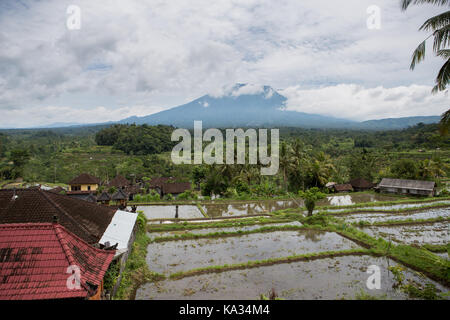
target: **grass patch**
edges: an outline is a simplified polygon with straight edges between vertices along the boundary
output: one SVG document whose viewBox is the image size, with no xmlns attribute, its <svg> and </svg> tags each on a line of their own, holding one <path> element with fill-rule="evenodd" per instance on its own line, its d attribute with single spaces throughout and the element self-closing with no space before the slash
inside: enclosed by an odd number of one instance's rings
<svg viewBox="0 0 450 320">
<path fill-rule="evenodd" d="M 145 230 L 145 216 L 139 213 L 139 220 L 144 220 L 144 226 L 138 221 L 139 228 L 137 232 L 135 241 L 133 245 L 131 253 L 130 253 L 123 272 L 121 282 L 114 299 L 125 300 L 135 299 L 134 298 L 137 288 L 143 283 L 153 281 L 162 280 L 166 276 L 150 271 L 146 262 L 147 247 L 151 240 L 147 236 Z"/>
<path fill-rule="evenodd" d="M 366 221 L 353 222 L 352 225 L 363 227 L 374 226 L 387 226 L 404 225 L 425 224 L 430 224 L 440 222 L 450 221 L 450 218 L 446 217 L 435 217 L 437 218 L 423 219 L 411 219 L 411 218 L 403 220 L 390 220 L 374 222 L 371 223 Z"/>
<path fill-rule="evenodd" d="M 190 223 L 186 222 L 182 223 L 178 223 L 159 225 L 153 225 L 151 224 L 147 225 L 147 232 L 167 232 L 171 231 L 192 230 L 198 229 L 217 228 L 236 227 L 240 227 L 261 224 L 279 223 L 286 222 L 291 222 L 292 220 L 284 218 L 259 217 L 257 218 L 247 218 L 239 219 L 238 221 L 230 219 L 230 221 L 207 222 L 205 223 Z"/>
</svg>

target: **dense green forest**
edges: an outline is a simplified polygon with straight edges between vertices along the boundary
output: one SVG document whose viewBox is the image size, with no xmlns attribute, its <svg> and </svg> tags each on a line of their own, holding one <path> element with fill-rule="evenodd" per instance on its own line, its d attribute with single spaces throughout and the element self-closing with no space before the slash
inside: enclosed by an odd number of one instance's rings
<svg viewBox="0 0 450 320">
<path fill-rule="evenodd" d="M 165 126 L 152 126 L 120 125 L 43 130 L 5 130 L 0 133 L 0 181 L 7 182 L 20 177 L 29 182 L 66 183 L 81 172 L 88 172 L 106 181 L 118 174 L 138 178 L 160 176 L 172 176 L 199 185 L 205 195 L 213 194 L 244 195 L 249 194 L 270 195 L 314 187 L 322 187 L 329 181 L 343 183 L 353 178 L 362 177 L 375 182 L 385 177 L 434 180 L 438 182 L 450 174 L 450 138 L 441 136 L 436 125 L 419 124 L 413 127 L 399 131 L 371 131 L 280 128 L 280 168 L 276 176 L 261 176 L 259 165 L 174 165 L 170 158 L 170 152 L 176 142 L 172 142 L 170 138 L 173 127 Z"/>
</svg>

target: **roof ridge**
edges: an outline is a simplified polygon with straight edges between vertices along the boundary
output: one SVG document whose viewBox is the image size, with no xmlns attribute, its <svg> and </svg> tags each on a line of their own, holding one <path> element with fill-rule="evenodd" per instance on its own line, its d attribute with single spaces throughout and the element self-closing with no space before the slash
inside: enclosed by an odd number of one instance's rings
<svg viewBox="0 0 450 320">
<path fill-rule="evenodd" d="M 52 224 L 52 226 L 54 230 L 58 240 L 60 243 L 63 249 L 67 259 L 69 261 L 69 265 L 77 265 L 74 257 L 73 256 L 71 251 L 66 240 L 62 234 L 63 233 L 62 226 L 58 224 Z M 63 231 L 67 232 L 65 229 Z"/>
<path fill-rule="evenodd" d="M 60 243 L 62 247 L 66 257 L 69 263 L 69 267 L 72 266 L 77 266 L 80 271 L 79 276 L 80 274 L 80 285 L 90 294 L 92 293 L 92 289 L 84 282 L 86 281 L 82 281 L 83 273 L 81 269 L 81 267 L 73 255 L 71 250 L 66 239 L 63 235 L 63 232 L 67 234 L 72 236 L 74 234 L 67 231 L 62 225 L 55 223 L 56 224 L 52 224 L 54 230 L 57 238 Z M 88 243 L 89 247 L 92 247 L 89 245 Z"/>
<path fill-rule="evenodd" d="M 63 214 L 77 226 L 87 233 L 88 234 L 95 239 L 96 237 L 95 235 L 88 230 L 85 226 L 80 223 L 75 219 L 68 213 L 58 204 L 51 199 L 43 190 L 39 190 L 42 195 L 58 210 Z"/>
</svg>

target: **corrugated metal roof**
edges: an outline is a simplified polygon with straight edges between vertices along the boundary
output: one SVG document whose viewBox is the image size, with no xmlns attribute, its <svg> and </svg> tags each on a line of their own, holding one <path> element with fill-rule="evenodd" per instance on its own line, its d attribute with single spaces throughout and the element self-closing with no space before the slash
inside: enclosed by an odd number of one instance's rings
<svg viewBox="0 0 450 320">
<path fill-rule="evenodd" d="M 378 187 L 395 188 L 411 189 L 420 190 L 432 191 L 433 190 L 435 186 L 435 182 L 433 181 L 411 180 L 403 179 L 399 179 L 383 178 L 381 182 L 379 183 Z"/>
<path fill-rule="evenodd" d="M 121 210 L 117 210 L 114 216 L 102 237 L 99 242 L 100 244 L 104 244 L 108 242 L 112 245 L 118 244 L 117 248 L 119 252 L 123 252 L 123 250 L 127 250 L 128 246 L 138 214 Z"/>
</svg>

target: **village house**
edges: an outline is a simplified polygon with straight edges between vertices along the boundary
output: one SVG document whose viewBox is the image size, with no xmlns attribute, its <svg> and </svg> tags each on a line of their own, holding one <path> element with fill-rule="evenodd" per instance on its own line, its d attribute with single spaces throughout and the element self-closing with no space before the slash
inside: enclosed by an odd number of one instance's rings
<svg viewBox="0 0 450 320">
<path fill-rule="evenodd" d="M 70 188 L 69 191 L 96 191 L 99 187 L 101 182 L 99 178 L 93 176 L 87 173 L 83 173 L 68 182 Z"/>
<path fill-rule="evenodd" d="M 134 197 L 134 195 L 139 193 L 141 188 L 140 185 L 135 183 L 131 182 L 127 179 L 121 175 L 118 175 L 107 184 L 108 188 L 112 188 L 113 186 L 117 190 L 121 189 L 122 190 L 127 194 L 129 200 L 132 201 Z"/>
<path fill-rule="evenodd" d="M 161 196 L 162 196 L 162 188 L 165 183 L 169 182 L 173 182 L 174 178 L 170 177 L 155 177 L 157 178 L 152 178 L 149 183 L 149 189 L 154 190 Z"/>
<path fill-rule="evenodd" d="M 101 183 L 100 179 L 89 174 L 83 173 L 68 182 L 69 186 L 69 191 L 65 193 L 70 197 L 92 202 L 96 202 L 96 198 L 94 194 L 96 193 Z"/>
<path fill-rule="evenodd" d="M 84 299 L 97 300 L 101 299 L 103 288 L 103 279 L 107 270 L 115 255 L 115 250 L 101 250 L 90 245 L 85 241 L 78 237 L 56 222 L 52 223 L 17 223 L 0 225 L 0 280 L 0 300 L 32 300 L 55 299 Z"/>
<path fill-rule="evenodd" d="M 352 187 L 354 191 L 366 191 L 372 189 L 377 185 L 363 178 L 355 178 L 357 179 L 353 179 L 348 182 Z"/>
<path fill-rule="evenodd" d="M 115 246 L 116 252 L 113 258 L 119 263 L 122 271 L 135 237 L 137 214 L 119 210 L 115 207 L 99 205 L 82 200 L 72 198 L 68 196 L 39 189 L 2 189 L 0 193 L 0 225 L 23 223 L 52 223 L 55 219 L 67 230 L 91 246 L 101 248 Z"/>
<path fill-rule="evenodd" d="M 176 198 L 178 195 L 186 191 L 191 189 L 191 183 L 187 182 L 175 182 L 171 183 L 166 183 L 162 185 L 162 191 L 161 195 L 164 196 L 168 194 L 170 194 Z"/>
<path fill-rule="evenodd" d="M 128 196 L 124 190 L 123 189 L 119 189 L 118 191 L 114 193 L 111 197 L 111 200 L 115 202 L 121 209 L 125 209 L 127 204 Z"/>
<path fill-rule="evenodd" d="M 105 191 L 103 192 L 102 192 L 100 196 L 97 197 L 97 202 L 99 202 L 104 205 L 109 205 L 109 203 L 111 200 L 111 196 Z"/>
<path fill-rule="evenodd" d="M 336 184 L 332 185 L 332 190 L 337 193 L 344 192 L 349 192 L 353 191 L 353 189 L 352 185 L 347 183 L 348 184 Z"/>
<path fill-rule="evenodd" d="M 408 194 L 413 195 L 434 196 L 435 192 L 435 181 L 410 180 L 404 179 L 399 179 L 383 178 L 376 188 L 378 191 L 387 193 Z"/>
</svg>

